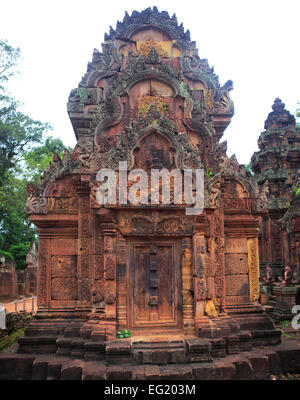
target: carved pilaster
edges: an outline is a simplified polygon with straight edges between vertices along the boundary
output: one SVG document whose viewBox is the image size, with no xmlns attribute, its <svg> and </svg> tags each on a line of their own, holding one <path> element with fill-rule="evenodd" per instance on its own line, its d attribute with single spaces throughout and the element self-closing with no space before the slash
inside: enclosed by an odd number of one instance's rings
<svg viewBox="0 0 300 400">
<path fill-rule="evenodd" d="M 80 196 L 79 201 L 78 226 L 78 297 L 77 308 L 90 310 L 91 304 L 91 292 L 90 259 L 90 242 L 89 238 L 90 234 L 90 226 L 89 203 L 89 188 L 88 184 L 81 181 L 77 188 L 78 195 Z"/>
<path fill-rule="evenodd" d="M 257 301 L 259 298 L 259 264 L 258 243 L 258 239 L 256 238 L 249 238 L 248 241 L 248 253 L 249 275 L 250 297 L 251 302 L 252 301 Z"/>
<path fill-rule="evenodd" d="M 37 285 L 37 295 L 38 299 L 37 300 L 39 312 L 43 309 L 48 308 L 49 304 L 50 296 L 49 292 L 50 288 L 49 289 L 50 257 L 50 239 L 40 238 L 38 246 L 38 262 Z"/>
<path fill-rule="evenodd" d="M 224 243 L 224 215 L 218 210 L 216 210 L 214 218 L 215 250 L 215 293 L 217 306 L 222 310 L 225 310 L 225 266 Z"/>
<path fill-rule="evenodd" d="M 127 303 L 128 295 L 127 272 L 127 244 L 125 239 L 120 233 L 117 237 L 117 289 L 118 287 L 117 294 L 117 315 L 118 329 L 122 330 L 128 328 Z"/>
<path fill-rule="evenodd" d="M 93 263 L 93 279 L 92 292 L 93 304 L 98 307 L 104 300 L 104 252 L 103 237 L 100 223 L 99 218 L 95 218 L 94 236 L 94 240 Z"/>
<path fill-rule="evenodd" d="M 116 307 L 117 295 L 116 272 L 117 253 L 116 238 L 116 228 L 114 222 L 111 221 L 109 222 L 102 223 L 103 242 L 104 252 L 104 296 L 106 319 L 106 337 L 111 339 L 115 338 L 116 334 Z"/>
<path fill-rule="evenodd" d="M 182 239 L 182 287 L 183 309 L 183 320 L 184 330 L 185 334 L 194 334 L 195 325 L 194 318 L 194 304 L 193 298 L 191 292 L 193 289 L 193 268 L 192 241 L 190 237 L 186 237 Z"/>
<path fill-rule="evenodd" d="M 193 278 L 194 290 L 195 312 L 195 318 L 196 324 L 204 315 L 205 308 L 205 304 L 207 297 L 207 289 L 206 280 L 203 261 L 205 248 L 205 241 L 204 234 L 200 233 L 195 233 L 193 236 Z"/>
</svg>

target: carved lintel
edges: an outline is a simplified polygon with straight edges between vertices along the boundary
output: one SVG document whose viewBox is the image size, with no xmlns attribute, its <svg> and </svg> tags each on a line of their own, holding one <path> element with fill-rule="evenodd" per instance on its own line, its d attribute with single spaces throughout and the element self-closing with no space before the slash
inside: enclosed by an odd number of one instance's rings
<svg viewBox="0 0 300 400">
<path fill-rule="evenodd" d="M 129 235 L 160 235 L 167 236 L 172 235 L 177 236 L 188 236 L 192 235 L 193 231 L 193 217 L 188 217 L 170 216 L 162 217 L 154 215 L 148 217 L 141 215 L 134 215 L 126 219 L 126 228 L 121 231 L 124 236 Z"/>
</svg>

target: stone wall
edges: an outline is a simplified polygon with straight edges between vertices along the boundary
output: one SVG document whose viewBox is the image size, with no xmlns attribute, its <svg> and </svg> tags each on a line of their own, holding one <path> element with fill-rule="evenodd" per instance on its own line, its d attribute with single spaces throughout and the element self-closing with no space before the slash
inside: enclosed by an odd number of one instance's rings
<svg viewBox="0 0 300 400">
<path fill-rule="evenodd" d="M 37 267 L 29 267 L 24 270 L 16 270 L 14 264 L 9 264 L 3 267 L 0 267 L 0 296 L 2 299 L 23 296 L 36 295 L 36 277 Z"/>
<path fill-rule="evenodd" d="M 5 298 L 18 296 L 18 290 L 17 277 L 15 268 L 13 264 L 11 265 L 10 266 L 9 264 L 4 267 L 0 268 L 0 297 Z"/>
</svg>

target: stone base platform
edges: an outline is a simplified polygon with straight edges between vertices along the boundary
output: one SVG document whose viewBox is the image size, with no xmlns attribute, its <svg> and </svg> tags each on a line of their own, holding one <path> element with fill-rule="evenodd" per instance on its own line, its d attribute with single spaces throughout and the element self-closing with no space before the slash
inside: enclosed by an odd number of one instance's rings
<svg viewBox="0 0 300 400">
<path fill-rule="evenodd" d="M 270 379 L 272 375 L 277 375 L 281 373 L 300 373 L 300 340 L 288 339 L 284 338 L 280 344 L 271 347 L 259 348 L 223 357 L 212 358 L 204 357 L 197 362 L 169 364 L 155 362 L 142 364 L 136 362 L 112 364 L 106 360 L 96 360 L 92 361 L 53 354 L 15 354 L 8 352 L 0 353 L 0 380 L 18 379 L 41 380 L 237 380 Z M 193 343 L 189 343 L 192 348 Z"/>
<path fill-rule="evenodd" d="M 198 330 L 199 336 L 172 335 L 168 333 L 150 336 L 141 336 L 135 335 L 131 338 L 107 340 L 106 332 L 99 330 L 90 330 L 90 326 L 85 320 L 77 319 L 70 320 L 62 319 L 37 319 L 31 322 L 25 331 L 25 335 L 18 340 L 19 347 L 18 352 L 25 354 L 53 354 L 57 357 L 68 357 L 88 361 L 99 361 L 103 360 L 110 364 L 130 363 L 143 364 L 156 364 L 160 365 L 184 363 L 210 362 L 214 359 L 246 351 L 250 351 L 257 346 L 266 346 L 280 344 L 282 330 L 274 329 L 273 324 L 261 323 L 259 317 L 264 319 L 264 315 L 245 318 L 239 317 L 239 324 L 233 323 L 233 319 L 228 323 L 227 319 L 212 320 L 203 324 Z"/>
</svg>

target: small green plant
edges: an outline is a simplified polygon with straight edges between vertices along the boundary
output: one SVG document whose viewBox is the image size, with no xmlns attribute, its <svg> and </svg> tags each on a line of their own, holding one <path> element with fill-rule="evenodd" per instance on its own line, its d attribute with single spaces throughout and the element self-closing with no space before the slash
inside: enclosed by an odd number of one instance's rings
<svg viewBox="0 0 300 400">
<path fill-rule="evenodd" d="M 212 170 L 210 169 L 212 168 L 207 168 L 206 173 L 208 178 L 212 177 L 213 175 L 214 177 L 214 174 Z"/>
<path fill-rule="evenodd" d="M 118 331 L 117 334 L 117 338 L 127 338 L 132 336 L 132 333 L 128 330 L 120 330 L 122 331 Z"/>
<path fill-rule="evenodd" d="M 290 322 L 286 320 L 287 321 L 283 321 L 281 325 L 281 326 L 285 328 L 288 327 Z"/>
</svg>

